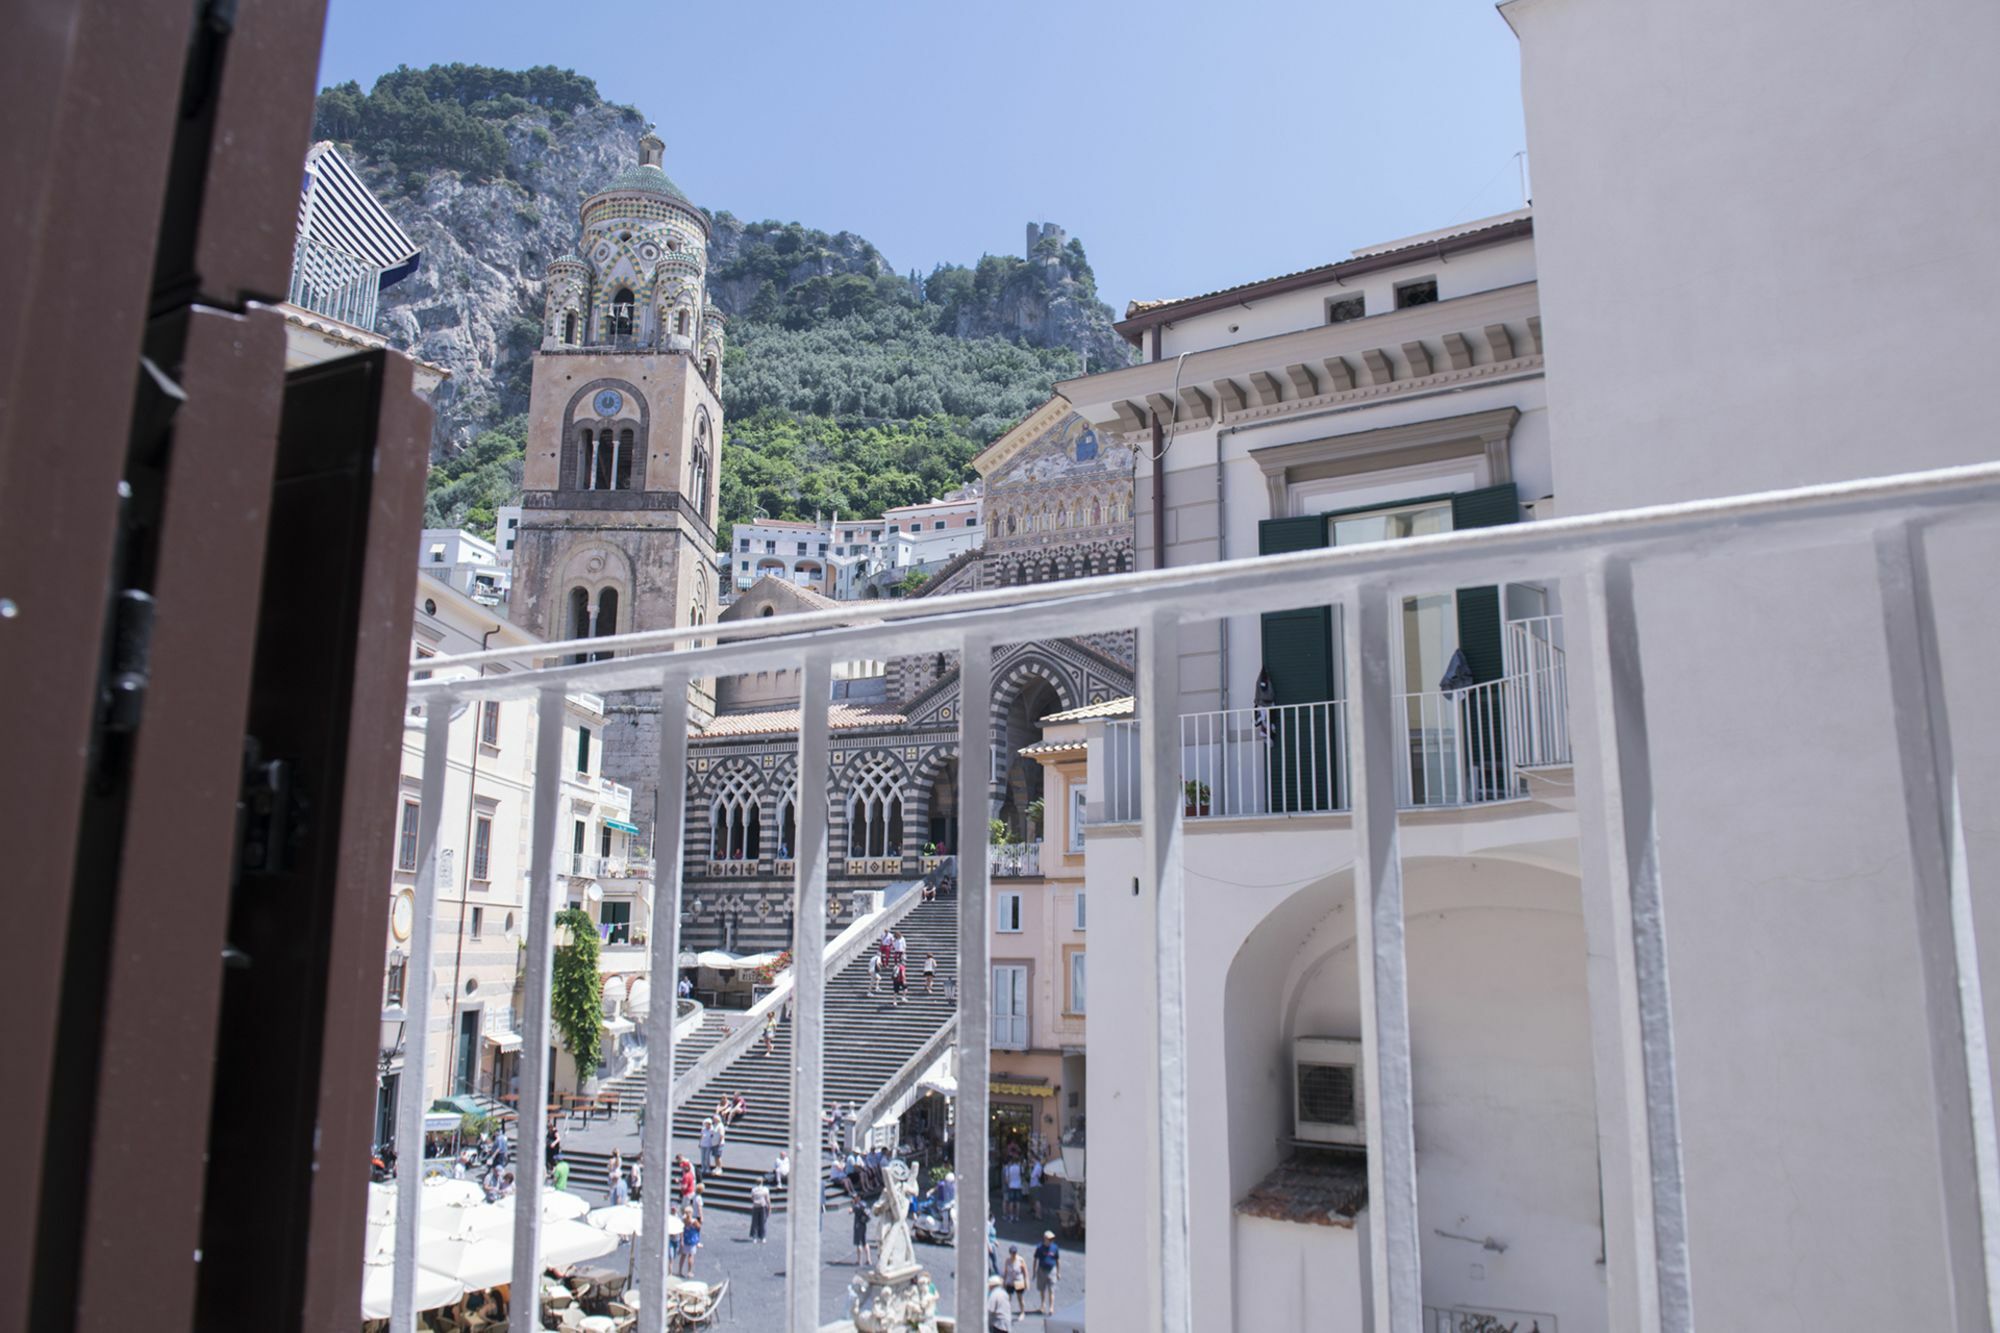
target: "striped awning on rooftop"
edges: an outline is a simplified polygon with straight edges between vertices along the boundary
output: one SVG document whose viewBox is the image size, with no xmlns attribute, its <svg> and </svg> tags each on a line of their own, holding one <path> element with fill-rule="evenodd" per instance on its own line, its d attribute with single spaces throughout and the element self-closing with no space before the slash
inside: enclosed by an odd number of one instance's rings
<svg viewBox="0 0 2000 1333">
<path fill-rule="evenodd" d="M 417 270 L 421 255 L 417 246 L 369 190 L 330 142 L 315 143 L 306 156 L 297 221 L 301 239 L 359 259 L 381 270 L 379 289 L 385 289 Z"/>
</svg>

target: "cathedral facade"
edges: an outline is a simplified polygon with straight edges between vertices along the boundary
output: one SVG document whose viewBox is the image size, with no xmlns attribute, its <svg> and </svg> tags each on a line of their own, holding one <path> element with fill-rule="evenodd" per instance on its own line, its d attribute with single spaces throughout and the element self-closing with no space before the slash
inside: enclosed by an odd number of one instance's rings
<svg viewBox="0 0 2000 1333">
<path fill-rule="evenodd" d="M 1041 719 L 1050 714 L 1132 692 L 1132 631 L 1115 628 L 1093 638 L 1002 644 L 995 649 L 990 710 L 996 750 L 984 784 L 963 777 L 958 750 L 959 669 L 952 653 L 848 664 L 836 674 L 830 722 L 829 901 L 832 926 L 853 918 L 857 893 L 918 876 L 957 851 L 961 802 L 974 799 L 1019 842 L 1035 841 L 1043 767 L 1018 752 L 1039 739 Z M 790 672 L 718 682 L 715 713 L 691 740 L 683 872 L 687 948 L 779 949 L 789 944 L 797 819 L 798 679 Z M 1105 443 L 1059 396 L 1029 415 L 973 461 L 983 480 L 985 547 L 954 559 L 919 595 L 944 595 L 978 588 L 1054 581 L 1133 569 L 1132 451 Z M 750 618 L 838 608 L 842 604 L 778 578 L 764 578 L 747 590 L 718 617 L 718 627 Z"/>
</svg>

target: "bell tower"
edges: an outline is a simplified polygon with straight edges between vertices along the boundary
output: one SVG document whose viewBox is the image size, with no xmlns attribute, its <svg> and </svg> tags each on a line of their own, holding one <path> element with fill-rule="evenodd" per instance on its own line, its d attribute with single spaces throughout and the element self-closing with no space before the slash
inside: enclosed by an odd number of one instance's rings
<svg viewBox="0 0 2000 1333">
<path fill-rule="evenodd" d="M 649 130 L 639 141 L 641 160 L 590 196 L 581 207 L 579 245 L 548 266 L 543 337 L 533 363 L 521 527 L 517 536 L 512 614 L 517 622 L 548 639 L 568 639 L 708 623 L 716 590 L 717 461 L 724 413 L 719 396 L 724 318 L 706 298 L 705 271 L 710 221 L 663 172 L 661 140 Z M 705 692 L 696 707 L 713 707 Z"/>
</svg>

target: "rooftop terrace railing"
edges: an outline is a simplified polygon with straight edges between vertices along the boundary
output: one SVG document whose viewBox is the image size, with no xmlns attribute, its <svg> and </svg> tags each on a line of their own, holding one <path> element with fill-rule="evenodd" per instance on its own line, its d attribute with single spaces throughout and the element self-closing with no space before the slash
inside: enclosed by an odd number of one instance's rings
<svg viewBox="0 0 2000 1333">
<path fill-rule="evenodd" d="M 1361 973 L 1374 1327 L 1393 1333 L 1423 1329 L 1398 815 L 1409 723 L 1392 648 L 1395 612 L 1404 593 L 1535 580 L 1557 591 L 1587 667 L 1590 770 L 1607 790 L 1603 887 L 1621 904 L 1615 942 L 1630 1034 L 1618 1075 L 1634 1093 L 1630 1234 L 1657 1274 L 1659 1329 L 1688 1330 L 1686 1217 L 1652 798 L 1632 568 L 1697 544 L 1710 555 L 1829 541 L 1873 540 L 1880 596 L 1890 611 L 1883 645 L 1900 680 L 1931 681 L 1938 652 L 1927 569 L 1914 545 L 1925 525 L 1991 510 L 2000 499 L 2000 464 L 1751 496 L 912 601 L 845 604 L 833 610 L 744 622 L 726 643 L 701 643 L 711 626 L 543 645 L 550 660 L 585 649 L 614 657 L 475 678 L 479 664 L 520 658 L 518 649 L 427 659 L 408 696 L 426 711 L 425 794 L 442 791 L 453 706 L 482 698 L 535 698 L 538 715 L 519 1115 L 531 1127 L 546 1117 L 555 875 L 561 851 L 564 691 L 659 689 L 660 773 L 686 773 L 691 681 L 779 668 L 801 672 L 794 914 L 809 947 L 797 948 L 791 1142 L 800 1171 L 819 1158 L 826 975 L 819 933 L 827 918 L 829 701 L 836 662 L 957 651 L 963 699 L 990 698 L 994 645 L 1137 628 L 1135 751 L 1145 910 L 1154 922 L 1160 1248 L 1146 1288 L 1129 1294 L 1146 1327 L 1190 1333 L 1188 1070 L 1184 1061 L 1184 895 L 1180 862 L 1183 721 L 1175 705 L 1183 625 L 1302 606 L 1339 605 L 1348 699 L 1327 729 L 1345 732 L 1345 795 L 1356 837 L 1353 889 Z M 960 1030 L 989 1030 L 989 846 L 984 803 L 965 801 L 958 816 Z M 1927 894 L 1949 900 L 1957 817 L 1939 782 L 1906 782 L 1910 835 Z M 684 801 L 660 801 L 652 975 L 674 976 L 683 861 Z M 519 1178 L 513 1253 L 514 1326 L 539 1327 L 541 1176 L 530 1171 Z M 788 1333 L 819 1328 L 821 1213 L 804 1209 L 789 1220 Z M 669 1156 L 673 1010 L 658 1004 L 647 1017 L 651 1064 L 643 1151 L 656 1164 Z M 986 1194 L 962 1193 L 955 1305 L 964 1320 L 984 1306 Z M 442 800 L 423 800 L 412 958 L 432 956 Z M 419 1186 L 414 1171 L 399 1180 L 394 1327 L 414 1328 Z M 973 1051 L 959 1066 L 959 1154 L 975 1163 L 987 1157 L 988 1067 Z M 1896 710 L 1899 749 L 1907 765 L 1950 748 L 1942 694 L 1928 707 Z M 647 1191 L 636 1281 L 649 1296 L 664 1289 L 667 1191 Z M 1969 910 L 1931 914 L 1924 953 L 1946 969 L 1972 954 L 1956 933 Z M 434 996 L 414 987 L 405 1067 L 425 1069 Z M 959 709 L 959 754 L 993 755 L 991 709 Z M 422 1096 L 399 1103 L 398 1150 L 405 1161 L 421 1161 Z M 1955 1077 L 1962 1102 L 1975 1065 L 1965 1052 L 1936 1066 L 1941 1096 Z M 662 1333 L 665 1302 L 643 1302 L 637 1333 Z M 1985 1040 L 1972 1015 L 1964 1044 Z"/>
</svg>

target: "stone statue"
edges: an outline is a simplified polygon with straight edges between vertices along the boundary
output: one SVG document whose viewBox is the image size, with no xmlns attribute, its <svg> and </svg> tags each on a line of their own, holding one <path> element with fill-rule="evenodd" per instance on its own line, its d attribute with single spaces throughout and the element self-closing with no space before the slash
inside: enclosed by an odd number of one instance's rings
<svg viewBox="0 0 2000 1333">
<path fill-rule="evenodd" d="M 935 1311 L 940 1298 L 929 1276 L 918 1264 L 908 1218 L 915 1187 L 914 1171 L 907 1163 L 892 1160 L 884 1167 L 884 1189 L 872 1208 L 882 1223 L 873 1269 L 853 1279 L 849 1313 L 855 1328 L 862 1333 L 906 1332 L 936 1333 Z"/>
</svg>

